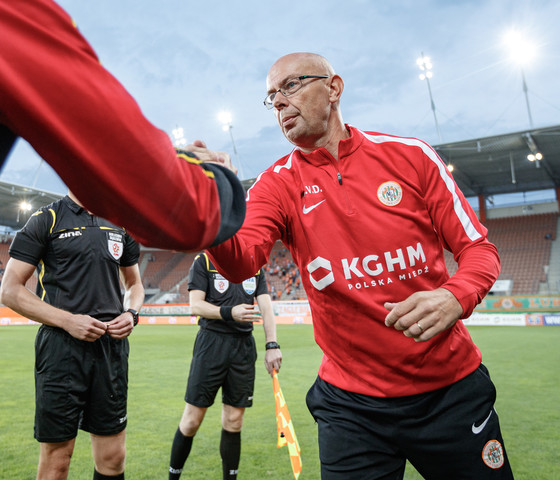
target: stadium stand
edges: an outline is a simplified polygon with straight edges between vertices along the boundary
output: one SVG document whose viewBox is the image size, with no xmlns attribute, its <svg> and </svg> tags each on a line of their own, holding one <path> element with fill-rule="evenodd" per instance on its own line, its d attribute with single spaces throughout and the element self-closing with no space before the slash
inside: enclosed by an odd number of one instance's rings
<svg viewBox="0 0 560 480">
<path fill-rule="evenodd" d="M 162 291 L 170 291 L 175 288 L 176 288 L 181 284 L 187 281 L 186 273 L 188 273 L 196 254 L 192 253 L 184 253 L 179 255 L 177 264 L 173 267 L 161 281 L 159 286 Z"/>
<path fill-rule="evenodd" d="M 497 245 L 502 263 L 502 270 L 501 277 L 514 279 L 512 294 L 535 294 L 539 292 L 540 284 L 547 281 L 547 276 L 545 270 L 550 264 L 550 255 L 552 243 L 556 238 L 558 214 L 541 214 L 521 217 L 496 219 L 490 221 L 489 230 L 489 238 Z"/>
<path fill-rule="evenodd" d="M 273 300 L 296 300 L 307 299 L 302 285 L 299 270 L 294 263 L 290 253 L 280 242 L 277 242 L 271 252 L 269 259 L 269 263 L 264 266 L 264 270 L 267 275 L 270 293 Z"/>
<path fill-rule="evenodd" d="M 497 247 L 502 263 L 500 279 L 513 281 L 512 295 L 528 295 L 540 293 L 547 281 L 546 268 L 550 263 L 552 243 L 557 239 L 558 213 L 541 214 L 492 219 L 488 219 L 485 223 L 489 231 L 489 238 Z M 264 266 L 273 300 L 294 300 L 307 299 L 301 283 L 300 274 L 289 251 L 278 241 L 272 250 L 268 264 Z M 186 277 L 190 264 L 186 257 L 175 277 L 169 284 L 179 285 L 177 292 L 182 302 L 188 301 L 188 291 L 186 282 L 181 283 L 181 271 Z M 454 274 L 458 268 L 450 253 L 446 252 L 446 264 L 450 274 Z M 544 293 L 550 293 L 550 285 L 548 285 Z"/>
<path fill-rule="evenodd" d="M 180 253 L 164 250 L 151 250 L 147 251 L 142 251 L 139 261 L 140 270 L 145 288 L 159 288 L 159 283 L 174 267 L 180 260 Z"/>
<path fill-rule="evenodd" d="M 179 293 L 179 288 L 182 283 L 186 282 L 189 269 L 196 254 L 161 250 L 146 250 L 142 249 L 139 261 L 139 267 L 143 282 L 146 289 L 147 301 L 153 299 L 157 299 L 162 293 L 169 292 Z M 183 296 L 175 301 L 179 302 L 186 302 L 188 298 L 188 293 L 186 298 Z"/>
<path fill-rule="evenodd" d="M 497 247 L 502 263 L 500 280 L 512 280 L 512 295 L 527 295 L 556 292 L 560 286 L 547 284 L 547 270 L 551 262 L 551 250 L 557 243 L 557 230 L 559 226 L 557 213 L 538 214 L 501 218 L 487 219 L 485 224 L 489 231 L 489 238 Z M 139 262 L 142 279 L 148 294 L 146 302 L 156 301 L 166 293 L 170 294 L 174 303 L 188 303 L 188 272 L 196 253 L 190 253 L 142 248 Z M 301 283 L 300 273 L 293 260 L 290 252 L 278 241 L 272 251 L 268 263 L 264 266 L 273 300 L 303 300 L 307 297 Z M 9 257 L 8 253 L 11 237 L 0 240 L 0 280 Z M 451 275 L 456 272 L 457 266 L 450 252 L 445 252 L 446 265 Z M 35 291 L 36 280 L 34 275 L 27 286 Z"/>
<path fill-rule="evenodd" d="M 485 225 L 488 229 L 489 240 L 497 246 L 501 261 L 501 273 L 499 279 L 513 280 L 513 287 L 511 294 L 515 295 L 536 294 L 540 292 L 542 284 L 547 282 L 546 268 L 550 265 L 552 242 L 557 240 L 558 214 L 554 213 L 541 214 L 491 219 L 487 219 Z M 450 274 L 455 274 L 457 266 L 450 253 L 446 252 L 446 264 Z"/>
</svg>

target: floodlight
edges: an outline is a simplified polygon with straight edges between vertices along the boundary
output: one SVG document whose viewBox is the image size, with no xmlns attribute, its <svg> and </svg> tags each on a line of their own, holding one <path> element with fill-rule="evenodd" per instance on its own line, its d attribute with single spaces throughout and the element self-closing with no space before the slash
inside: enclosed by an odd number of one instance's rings
<svg viewBox="0 0 560 480">
<path fill-rule="evenodd" d="M 21 211 L 26 212 L 30 211 L 32 209 L 32 205 L 28 202 L 24 200 L 25 201 L 20 202 L 19 207 Z"/>
<path fill-rule="evenodd" d="M 525 76 L 524 66 L 529 64 L 532 59 L 536 56 L 536 45 L 520 33 L 519 31 L 512 29 L 503 36 L 504 44 L 510 49 L 510 57 L 519 67 L 521 71 L 522 81 L 522 86 L 525 98 L 529 120 L 529 124 L 533 129 L 533 121 L 529 101 L 527 84 Z"/>
<path fill-rule="evenodd" d="M 218 118 L 219 122 L 226 126 L 230 127 L 229 126 L 232 122 L 232 115 L 230 112 L 226 111 L 222 111 L 218 113 Z"/>
<path fill-rule="evenodd" d="M 218 119 L 222 126 L 222 131 L 229 131 L 233 149 L 240 176 L 243 176 L 242 168 L 240 163 L 236 146 L 232 130 L 233 128 L 232 119 L 233 121 L 232 114 L 228 111 L 222 111 L 218 113 Z"/>
<path fill-rule="evenodd" d="M 510 51 L 510 59 L 520 66 L 527 65 L 535 58 L 537 49 L 535 44 L 524 36 L 517 30 L 510 30 L 503 36 L 504 43 Z"/>
<path fill-rule="evenodd" d="M 181 127 L 177 126 L 176 128 L 172 130 L 172 135 L 174 139 L 174 145 L 177 147 L 181 147 L 187 144 L 187 142 L 184 136 L 184 129 Z"/>
<path fill-rule="evenodd" d="M 418 66 L 423 72 L 419 75 L 420 80 L 426 80 L 430 98 L 431 106 L 434 118 L 436 128 L 439 140 L 441 142 L 441 135 L 437 118 L 436 114 L 435 103 L 434 103 L 429 80 L 434 75 L 431 71 L 433 65 L 432 64 L 430 57 L 426 56 L 425 57 L 422 51 L 421 56 L 418 58 L 416 62 Z"/>
</svg>

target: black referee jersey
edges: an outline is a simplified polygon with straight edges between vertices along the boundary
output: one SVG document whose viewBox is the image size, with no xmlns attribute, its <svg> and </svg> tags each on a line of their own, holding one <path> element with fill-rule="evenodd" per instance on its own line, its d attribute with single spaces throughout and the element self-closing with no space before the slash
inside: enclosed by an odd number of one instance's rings
<svg viewBox="0 0 560 480">
<path fill-rule="evenodd" d="M 117 227 L 104 219 L 91 215 L 67 196 L 40 209 L 32 215 L 21 231 L 16 234 L 9 251 L 11 257 L 36 266 L 38 279 L 36 294 L 47 303 L 75 314 L 86 314 L 101 320 L 111 320 L 123 312 L 123 301 L 119 279 L 119 267 L 125 267 L 137 264 L 139 256 L 139 246 L 123 228 Z"/>
<path fill-rule="evenodd" d="M 253 305 L 256 296 L 269 293 L 264 272 L 260 269 L 256 275 L 239 284 L 231 283 L 219 273 L 205 253 L 201 253 L 195 259 L 189 272 L 188 285 L 188 290 L 200 290 L 206 292 L 205 301 L 217 306 L 235 306 L 243 303 Z M 233 322 L 220 319 L 208 319 L 200 316 L 198 323 L 203 328 L 224 333 L 250 333 L 253 329 L 253 324 L 249 322 Z"/>
</svg>

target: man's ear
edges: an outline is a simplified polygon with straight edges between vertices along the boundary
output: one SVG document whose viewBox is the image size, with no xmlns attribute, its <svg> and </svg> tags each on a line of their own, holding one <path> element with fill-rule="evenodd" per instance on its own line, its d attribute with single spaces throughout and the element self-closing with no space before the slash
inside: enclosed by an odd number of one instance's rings
<svg viewBox="0 0 560 480">
<path fill-rule="evenodd" d="M 329 99 L 331 103 L 335 103 L 339 101 L 344 88 L 344 83 L 341 77 L 335 74 L 331 79 L 330 84 L 330 88 Z"/>
</svg>

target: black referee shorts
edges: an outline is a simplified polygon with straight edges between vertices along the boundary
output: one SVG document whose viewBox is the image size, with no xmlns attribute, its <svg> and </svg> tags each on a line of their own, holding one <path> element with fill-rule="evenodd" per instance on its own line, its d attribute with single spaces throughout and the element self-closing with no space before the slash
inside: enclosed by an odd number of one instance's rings
<svg viewBox="0 0 560 480">
<path fill-rule="evenodd" d="M 232 334 L 215 332 L 201 327 L 195 341 L 185 397 L 185 401 L 190 404 L 202 408 L 207 408 L 213 404 L 219 388 L 222 387 L 222 403 L 236 407 L 243 408 L 252 407 L 255 377 L 255 364 L 257 357 L 255 342 L 252 334 Z"/>
<path fill-rule="evenodd" d="M 40 442 L 61 442 L 75 438 L 79 429 L 98 435 L 113 435 L 119 433 L 127 426 L 127 398 L 129 339 L 116 340 L 105 334 L 93 343 L 76 339 L 62 329 L 42 325 L 37 334 L 35 344 L 36 357 L 35 364 L 36 404 L 34 436 Z"/>
<path fill-rule="evenodd" d="M 407 397 L 389 398 L 370 397 L 342 390 L 318 378 L 307 394 L 307 406 L 318 424 L 318 436 L 322 480 L 403 480 L 407 458 L 426 480 L 511 480 L 513 476 L 506 453 L 494 404 L 496 392 L 485 367 L 481 365 L 477 370 L 457 383 L 435 391 Z"/>
</svg>

